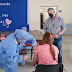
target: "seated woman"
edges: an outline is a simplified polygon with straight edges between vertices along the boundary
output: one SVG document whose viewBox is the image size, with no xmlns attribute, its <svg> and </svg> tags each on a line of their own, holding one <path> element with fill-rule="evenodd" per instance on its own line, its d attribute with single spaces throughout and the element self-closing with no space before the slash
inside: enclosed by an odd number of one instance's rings
<svg viewBox="0 0 72 72">
<path fill-rule="evenodd" d="M 36 50 L 35 51 L 34 59 L 33 59 L 35 66 L 36 64 L 47 65 L 53 65 L 57 64 L 58 60 L 58 55 L 59 51 L 57 47 L 52 44 L 54 40 L 54 39 L 51 33 L 47 32 L 46 32 L 43 37 L 43 45 L 38 45 Z"/>
</svg>

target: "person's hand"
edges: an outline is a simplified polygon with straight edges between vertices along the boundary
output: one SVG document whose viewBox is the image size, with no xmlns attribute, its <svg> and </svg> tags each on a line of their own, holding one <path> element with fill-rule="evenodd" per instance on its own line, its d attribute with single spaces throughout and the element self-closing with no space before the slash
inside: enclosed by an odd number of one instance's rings
<svg viewBox="0 0 72 72">
<path fill-rule="evenodd" d="M 40 43 L 37 43 L 37 47 L 39 44 Z"/>
<path fill-rule="evenodd" d="M 38 45 L 34 45 L 33 48 L 33 50 L 36 50 L 37 46 Z"/>
<path fill-rule="evenodd" d="M 53 38 L 58 38 L 60 36 L 57 34 L 53 36 L 55 37 Z"/>
<path fill-rule="evenodd" d="M 25 55 L 22 57 L 22 60 L 26 60 L 25 61 L 29 59 L 29 56 Z"/>
</svg>

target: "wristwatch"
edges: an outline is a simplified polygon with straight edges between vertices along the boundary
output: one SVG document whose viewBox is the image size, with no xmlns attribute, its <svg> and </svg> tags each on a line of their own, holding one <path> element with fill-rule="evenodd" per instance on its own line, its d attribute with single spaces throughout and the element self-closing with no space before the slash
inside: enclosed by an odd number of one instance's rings
<svg viewBox="0 0 72 72">
<path fill-rule="evenodd" d="M 59 37 L 59 33 L 57 33 L 58 35 Z"/>
</svg>

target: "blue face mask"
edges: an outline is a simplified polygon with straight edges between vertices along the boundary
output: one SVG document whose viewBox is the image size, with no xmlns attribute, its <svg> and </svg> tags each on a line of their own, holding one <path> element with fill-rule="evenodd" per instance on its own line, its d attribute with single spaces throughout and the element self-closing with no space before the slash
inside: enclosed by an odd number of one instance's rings
<svg viewBox="0 0 72 72">
<path fill-rule="evenodd" d="M 20 44 L 21 43 L 25 42 L 23 40 L 19 40 Z"/>
</svg>

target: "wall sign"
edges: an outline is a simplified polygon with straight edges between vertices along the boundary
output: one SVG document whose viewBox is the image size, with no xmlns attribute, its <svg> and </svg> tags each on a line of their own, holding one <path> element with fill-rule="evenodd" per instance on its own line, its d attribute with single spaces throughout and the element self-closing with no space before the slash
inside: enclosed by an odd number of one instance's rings
<svg viewBox="0 0 72 72">
<path fill-rule="evenodd" d="M 26 26 L 28 29 L 29 26 L 27 24 L 27 0 L 0 0 L 0 31 L 14 31 L 15 29 L 20 28 L 24 26 Z"/>
</svg>

